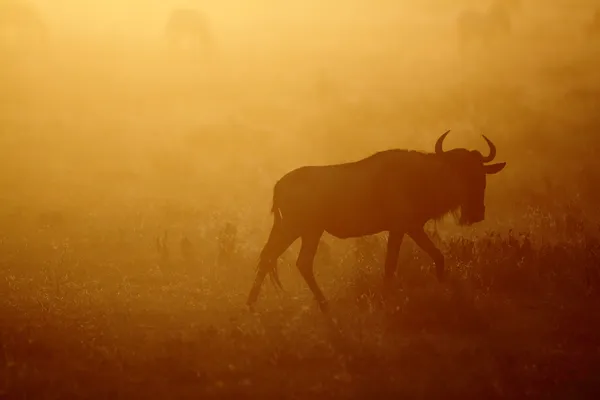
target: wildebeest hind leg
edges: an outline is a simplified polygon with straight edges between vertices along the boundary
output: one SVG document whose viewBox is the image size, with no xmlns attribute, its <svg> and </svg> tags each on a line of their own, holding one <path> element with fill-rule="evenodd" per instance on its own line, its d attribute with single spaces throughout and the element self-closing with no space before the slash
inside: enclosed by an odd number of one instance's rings
<svg viewBox="0 0 600 400">
<path fill-rule="evenodd" d="M 388 295 L 390 291 L 392 282 L 397 268 L 398 261 L 400 248 L 403 240 L 404 232 L 392 231 L 389 234 L 387 246 L 385 262 L 384 281 L 384 296 Z"/>
<path fill-rule="evenodd" d="M 318 302 L 321 311 L 326 312 L 328 308 L 326 299 L 316 282 L 313 269 L 314 259 L 319 245 L 322 232 L 302 235 L 302 244 L 297 261 L 297 266 L 301 274 Z"/>
<path fill-rule="evenodd" d="M 442 282 L 444 279 L 444 274 L 445 262 L 444 257 L 442 253 L 435 245 L 422 228 L 409 231 L 408 234 L 421 249 L 427 253 L 433 260 L 435 264 L 438 281 Z"/>
<path fill-rule="evenodd" d="M 274 271 L 277 267 L 277 260 L 283 253 L 299 236 L 285 230 L 281 222 L 276 220 L 273 226 L 266 244 L 262 249 L 255 279 L 246 304 L 250 307 L 256 302 L 264 279 L 270 271 Z"/>
</svg>

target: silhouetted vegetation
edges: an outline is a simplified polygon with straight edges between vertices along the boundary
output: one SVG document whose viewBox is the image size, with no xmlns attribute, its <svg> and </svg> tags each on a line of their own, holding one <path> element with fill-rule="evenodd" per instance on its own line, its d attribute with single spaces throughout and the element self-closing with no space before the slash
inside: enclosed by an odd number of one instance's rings
<svg viewBox="0 0 600 400">
<path fill-rule="evenodd" d="M 125 235 L 126 243 L 119 243 L 116 237 L 90 243 L 77 238 L 40 248 L 41 242 L 3 240 L 2 293 L 3 393 L 18 398 L 52 393 L 58 397 L 91 397 L 148 395 L 177 397 L 272 394 L 286 392 L 291 396 L 353 396 L 370 393 L 436 397 L 449 395 L 503 397 L 589 395 L 597 392 L 597 329 L 600 317 L 590 307 L 599 300 L 600 276 L 600 246 L 596 238 L 584 237 L 552 243 L 535 243 L 527 235 L 487 233 L 476 237 L 450 236 L 439 241 L 449 256 L 450 284 L 437 284 L 429 257 L 410 244 L 403 250 L 395 294 L 386 304 L 381 304 L 382 241 L 371 266 L 358 269 L 353 255 L 342 262 L 316 266 L 328 293 L 337 293 L 331 300 L 332 315 L 338 322 L 331 327 L 315 305 L 305 308 L 313 300 L 296 271 L 281 271 L 288 292 L 282 296 L 268 286 L 259 316 L 250 315 L 242 308 L 253 271 L 251 254 L 245 254 L 242 262 L 225 269 L 209 257 L 182 272 L 183 254 L 172 254 L 171 265 L 162 263 L 137 236 Z"/>
</svg>

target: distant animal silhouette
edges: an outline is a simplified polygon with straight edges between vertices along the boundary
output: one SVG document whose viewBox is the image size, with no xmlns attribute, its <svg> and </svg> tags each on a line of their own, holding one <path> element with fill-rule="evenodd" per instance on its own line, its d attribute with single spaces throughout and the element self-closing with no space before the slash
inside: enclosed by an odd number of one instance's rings
<svg viewBox="0 0 600 400">
<path fill-rule="evenodd" d="M 484 156 L 478 151 L 461 148 L 443 151 L 443 143 L 449 131 L 439 137 L 435 145 L 435 153 L 429 153 L 399 149 L 382 151 L 358 161 L 332 165 L 300 167 L 286 174 L 274 185 L 272 210 L 274 222 L 268 239 L 260 254 L 256 276 L 247 301 L 248 306 L 252 307 L 257 299 L 264 279 L 268 273 L 273 282 L 281 287 L 277 272 L 277 260 L 286 249 L 300 237 L 302 242 L 296 265 L 315 297 L 322 311 L 327 311 L 327 302 L 314 277 L 313 262 L 322 235 L 325 231 L 338 238 L 360 237 L 388 231 L 388 238 L 385 265 L 384 283 L 387 288 L 395 274 L 401 244 L 405 234 L 411 237 L 435 262 L 438 280 L 444 279 L 444 256 L 424 231 L 426 221 L 440 219 L 450 212 L 458 213 L 460 224 L 467 225 L 482 221 L 485 216 L 484 198 L 486 185 L 486 175 L 499 173 L 507 163 L 488 164 L 496 157 L 496 146 L 483 135 L 490 148 L 489 156 Z"/>
<path fill-rule="evenodd" d="M 458 15 L 457 22 L 457 31 L 459 44 L 463 49 L 468 46 L 473 45 L 489 45 L 499 38 L 508 36 L 512 29 L 511 12 L 514 8 L 511 4 L 504 2 L 496 1 L 489 6 L 485 12 L 472 9 L 465 10 Z"/>
<path fill-rule="evenodd" d="M 166 25 L 165 32 L 169 47 L 175 54 L 185 54 L 193 56 L 200 56 L 207 55 L 208 51 L 212 48 L 213 39 L 206 19 L 200 12 L 194 9 L 184 8 L 172 10 Z"/>
<path fill-rule="evenodd" d="M 6 1 L 0 1 L 0 48 L 7 50 L 29 50 L 44 45 L 47 38 L 47 28 L 41 17 L 33 6 L 23 1 L 12 0 Z"/>
</svg>

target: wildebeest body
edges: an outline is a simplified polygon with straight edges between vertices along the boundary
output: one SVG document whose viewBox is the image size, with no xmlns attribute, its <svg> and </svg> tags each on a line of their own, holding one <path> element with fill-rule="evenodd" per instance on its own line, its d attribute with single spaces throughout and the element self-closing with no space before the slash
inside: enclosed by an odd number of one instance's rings
<svg viewBox="0 0 600 400">
<path fill-rule="evenodd" d="M 256 300 L 265 276 L 269 274 L 279 286 L 276 263 L 280 255 L 299 237 L 303 241 L 296 265 L 322 308 L 326 308 L 326 301 L 314 278 L 313 261 L 322 235 L 325 231 L 339 238 L 350 238 L 370 235 L 385 231 L 389 232 L 385 265 L 385 282 L 389 283 L 395 272 L 402 239 L 406 233 L 435 261 L 438 279 L 443 280 L 444 257 L 424 231 L 424 224 L 431 219 L 438 219 L 451 212 L 460 211 L 459 223 L 472 224 L 483 220 L 485 213 L 484 197 L 487 174 L 495 174 L 504 168 L 505 163 L 489 164 L 495 157 L 496 147 L 484 136 L 490 147 L 490 155 L 483 157 L 480 152 L 461 149 L 443 151 L 442 146 L 447 131 L 437 141 L 434 154 L 400 149 L 386 150 L 355 162 L 324 166 L 304 166 L 287 173 L 274 185 L 272 211 L 274 215 L 274 222 L 268 239 L 261 253 L 256 278 L 247 302 L 251 306 Z"/>
<path fill-rule="evenodd" d="M 452 171 L 444 167 L 444 162 L 429 154 L 398 149 L 380 152 L 360 161 L 343 164 L 324 166 L 308 166 L 297 169 L 287 174 L 274 185 L 273 212 L 279 212 L 284 222 L 288 222 L 299 230 L 310 229 L 323 230 L 339 238 L 357 237 L 391 230 L 401 225 L 419 226 L 431 219 L 438 219 L 459 206 L 459 200 L 453 182 L 456 181 Z M 440 176 L 444 176 L 449 190 L 444 193 L 444 202 L 438 202 Z M 288 189 L 286 182 L 294 180 L 294 185 Z"/>
</svg>

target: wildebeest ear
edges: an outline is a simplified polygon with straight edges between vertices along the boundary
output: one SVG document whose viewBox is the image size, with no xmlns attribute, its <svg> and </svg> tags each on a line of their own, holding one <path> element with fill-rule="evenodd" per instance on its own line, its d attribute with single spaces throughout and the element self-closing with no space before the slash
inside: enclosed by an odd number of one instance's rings
<svg viewBox="0 0 600 400">
<path fill-rule="evenodd" d="M 487 175 L 488 174 L 495 174 L 499 172 L 506 166 L 506 162 L 501 162 L 503 163 L 498 163 L 486 165 L 484 165 L 484 169 Z"/>
</svg>

